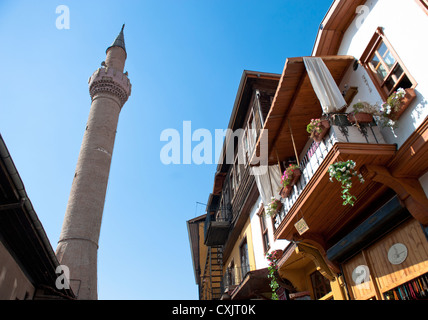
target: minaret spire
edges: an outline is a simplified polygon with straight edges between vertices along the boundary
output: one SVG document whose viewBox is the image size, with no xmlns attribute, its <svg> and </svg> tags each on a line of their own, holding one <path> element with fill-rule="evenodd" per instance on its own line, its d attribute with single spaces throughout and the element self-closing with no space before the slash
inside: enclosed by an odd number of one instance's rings
<svg viewBox="0 0 428 320">
<path fill-rule="evenodd" d="M 123 23 L 122 28 L 119 34 L 111 45 L 111 46 L 107 48 L 106 53 L 110 48 L 114 47 L 118 47 L 122 48 L 125 52 L 126 53 L 125 43 L 123 29 L 124 31 L 125 23 L 124 25 Z"/>
<path fill-rule="evenodd" d="M 106 59 L 102 67 L 96 70 L 89 79 L 89 91 L 92 101 L 86 128 L 83 139 L 68 202 L 62 229 L 56 252 L 57 257 L 60 264 L 68 267 L 70 274 L 70 282 L 71 288 L 78 299 L 97 299 L 97 252 L 102 218 L 116 131 L 120 112 L 131 93 L 131 86 L 127 73 L 123 73 L 126 55 L 123 33 L 124 24 L 121 31 L 112 45 L 106 50 Z"/>
</svg>

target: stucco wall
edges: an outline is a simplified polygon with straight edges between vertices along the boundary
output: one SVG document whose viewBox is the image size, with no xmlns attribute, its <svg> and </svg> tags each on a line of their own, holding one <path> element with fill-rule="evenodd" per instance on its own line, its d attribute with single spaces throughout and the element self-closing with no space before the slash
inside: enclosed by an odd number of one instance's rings
<svg viewBox="0 0 428 320">
<path fill-rule="evenodd" d="M 426 14 L 414 0 L 371 0 L 366 2 L 366 7 L 362 8 L 361 14 L 355 18 L 344 35 L 338 54 L 343 55 L 351 55 L 359 59 L 378 27 L 383 27 L 385 34 L 409 72 L 418 84 L 415 89 L 417 96 L 411 105 L 399 119 L 398 128 L 393 131 L 387 128 L 381 130 L 387 143 L 397 143 L 399 148 L 428 115 L 428 84 L 425 77 L 428 72 L 428 66 L 426 62 L 426 57 L 428 50 L 428 45 L 425 34 L 428 29 L 428 19 Z M 343 90 L 346 83 L 350 86 L 358 86 L 359 93 L 354 99 L 354 103 L 359 100 L 382 104 L 382 99 L 376 90 L 365 70 L 361 66 L 354 72 L 351 67 L 339 87 Z"/>
<path fill-rule="evenodd" d="M 255 264 L 256 269 L 260 269 L 268 267 L 268 262 L 265 256 L 260 220 L 257 214 L 260 208 L 262 201 L 260 196 L 251 211 L 250 217 L 254 252 L 254 256 Z M 265 224 L 268 229 L 268 233 L 270 245 L 269 251 L 280 249 L 282 250 L 290 243 L 286 240 L 274 240 L 273 231 L 273 225 L 269 217 L 265 217 Z"/>
</svg>

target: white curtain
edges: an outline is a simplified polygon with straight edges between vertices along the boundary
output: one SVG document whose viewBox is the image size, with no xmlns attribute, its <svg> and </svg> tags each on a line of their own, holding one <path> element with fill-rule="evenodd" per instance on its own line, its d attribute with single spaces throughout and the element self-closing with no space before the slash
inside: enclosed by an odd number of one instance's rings
<svg viewBox="0 0 428 320">
<path fill-rule="evenodd" d="M 346 106 L 346 103 L 342 95 L 331 74 L 325 64 L 323 60 L 319 57 L 302 57 L 309 77 L 314 90 L 321 104 L 324 113 L 336 112 Z"/>
<path fill-rule="evenodd" d="M 254 175 L 257 186 L 264 206 L 266 207 L 271 201 L 271 197 L 275 197 L 275 198 L 279 199 L 279 193 L 278 189 L 280 185 L 282 175 L 277 165 L 268 166 L 267 171 L 265 167 L 251 167 L 252 173 Z"/>
</svg>

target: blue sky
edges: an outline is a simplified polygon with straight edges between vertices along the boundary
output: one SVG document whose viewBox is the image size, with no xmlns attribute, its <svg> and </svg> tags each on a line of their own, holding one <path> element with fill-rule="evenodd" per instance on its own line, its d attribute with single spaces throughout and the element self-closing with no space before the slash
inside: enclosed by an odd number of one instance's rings
<svg viewBox="0 0 428 320">
<path fill-rule="evenodd" d="M 243 70 L 282 73 L 286 58 L 310 55 L 319 25 L 333 0 L 299 1 L 204 0 L 112 1 L 2 1 L 0 5 L 1 72 L 0 81 L 0 131 L 24 183 L 28 194 L 54 249 L 58 241 L 90 105 L 87 81 L 105 58 L 105 51 L 117 35 L 123 23 L 128 57 L 125 66 L 132 84 L 132 94 L 120 114 L 101 231 L 98 256 L 98 299 L 199 299 L 192 267 L 186 221 L 204 213 L 205 208 L 196 202 L 206 203 L 212 188 L 216 165 L 197 164 L 164 165 L 160 160 L 160 150 L 167 143 L 160 140 L 161 131 L 171 128 L 182 132 L 183 121 L 191 121 L 192 131 L 201 128 L 208 129 L 214 135 L 214 130 L 227 127 Z M 58 5 L 67 5 L 70 11 L 70 29 L 57 30 L 55 22 L 58 16 L 55 11 Z"/>
</svg>

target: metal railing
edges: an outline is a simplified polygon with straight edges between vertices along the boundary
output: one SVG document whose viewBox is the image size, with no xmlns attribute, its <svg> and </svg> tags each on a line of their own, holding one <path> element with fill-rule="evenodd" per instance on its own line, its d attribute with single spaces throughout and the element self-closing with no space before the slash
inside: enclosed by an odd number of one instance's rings
<svg viewBox="0 0 428 320">
<path fill-rule="evenodd" d="M 227 289 L 232 289 L 240 284 L 244 279 L 247 274 L 247 273 L 251 271 L 251 266 L 249 265 L 244 265 L 240 267 L 236 267 L 227 268 L 223 276 L 222 287 L 222 292 L 223 292 Z"/>
<path fill-rule="evenodd" d="M 228 222 L 232 221 L 232 217 L 233 217 L 232 213 L 232 209 L 231 205 L 226 205 L 228 206 L 219 206 L 214 214 L 208 213 L 205 220 L 204 229 L 204 235 L 206 238 L 208 228 L 211 222 L 216 221 L 224 221 Z"/>
</svg>

